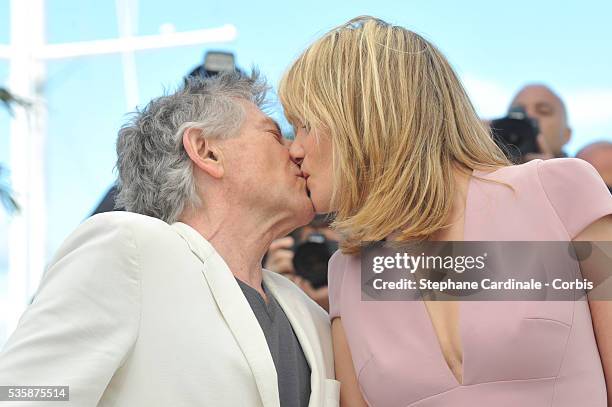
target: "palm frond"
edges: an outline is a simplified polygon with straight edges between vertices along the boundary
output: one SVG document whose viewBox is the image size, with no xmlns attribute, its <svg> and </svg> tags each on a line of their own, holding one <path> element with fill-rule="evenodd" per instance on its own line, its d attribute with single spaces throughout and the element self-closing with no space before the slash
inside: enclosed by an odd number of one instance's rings
<svg viewBox="0 0 612 407">
<path fill-rule="evenodd" d="M 6 88 L 0 86 L 0 101 L 9 112 L 11 114 L 13 114 L 13 108 L 12 110 L 13 105 L 19 105 L 25 107 L 30 107 L 31 103 L 10 93 Z"/>
<path fill-rule="evenodd" d="M 0 165 L 0 202 L 5 209 L 9 214 L 13 214 L 19 212 L 20 208 L 18 202 L 14 198 L 10 187 L 4 180 L 6 169 Z"/>
</svg>

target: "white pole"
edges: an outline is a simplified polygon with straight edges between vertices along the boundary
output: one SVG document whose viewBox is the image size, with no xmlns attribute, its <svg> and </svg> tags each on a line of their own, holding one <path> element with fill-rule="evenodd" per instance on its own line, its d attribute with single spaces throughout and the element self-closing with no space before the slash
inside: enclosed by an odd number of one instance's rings
<svg viewBox="0 0 612 407">
<path fill-rule="evenodd" d="M 125 97 L 128 111 L 134 111 L 138 103 L 139 98 L 138 83 L 134 50 L 124 50 L 122 54 L 123 77 Z M 125 41 L 133 37 L 137 30 L 137 0 L 116 0 L 116 12 L 119 30 L 120 39 Z"/>
<path fill-rule="evenodd" d="M 10 156 L 11 186 L 22 210 L 11 219 L 9 229 L 9 270 L 8 274 L 9 306 L 7 332 L 11 332 L 16 324 L 18 318 L 36 289 L 44 268 L 46 256 L 45 142 L 47 113 L 42 94 L 45 78 L 45 64 L 33 56 L 33 50 L 43 48 L 45 40 L 44 0 L 11 0 L 11 55 L 8 87 L 11 92 L 32 104 L 28 108 L 14 105 L 14 115 L 11 119 Z"/>
<path fill-rule="evenodd" d="M 0 59 L 6 59 L 10 58 L 11 54 L 11 50 L 10 46 L 0 44 Z"/>
<path fill-rule="evenodd" d="M 215 28 L 195 30 L 187 32 L 179 32 L 155 35 L 146 35 L 124 39 L 112 39 L 60 44 L 49 44 L 35 53 L 36 57 L 47 60 L 73 58 L 107 54 L 114 54 L 129 51 L 149 50 L 190 45 L 199 45 L 212 42 L 216 43 L 233 41 L 237 36 L 237 30 L 235 26 L 230 24 Z"/>
<path fill-rule="evenodd" d="M 129 9 L 121 18 L 120 23 L 122 38 L 60 44 L 46 44 L 45 33 L 45 0 L 11 0 L 11 42 L 9 46 L 0 45 L 0 59 L 9 59 L 10 63 L 8 87 L 12 94 L 30 103 L 27 107 L 15 105 L 10 127 L 10 174 L 12 190 L 21 208 L 20 212 L 11 219 L 9 227 L 9 245 L 8 300 L 2 314 L 6 316 L 6 333 L 12 332 L 22 312 L 34 294 L 44 270 L 47 258 L 46 243 L 45 151 L 47 123 L 47 109 L 43 96 L 46 77 L 45 63 L 49 60 L 122 53 L 123 59 L 126 99 L 128 110 L 133 110 L 138 102 L 138 92 L 133 52 L 189 45 L 198 45 L 209 42 L 228 42 L 236 39 L 237 31 L 233 25 L 226 25 L 216 28 L 138 37 L 133 36 L 136 20 L 132 18 L 137 11 L 137 0 L 117 0 L 117 7 L 123 1 L 132 2 L 120 5 Z"/>
</svg>

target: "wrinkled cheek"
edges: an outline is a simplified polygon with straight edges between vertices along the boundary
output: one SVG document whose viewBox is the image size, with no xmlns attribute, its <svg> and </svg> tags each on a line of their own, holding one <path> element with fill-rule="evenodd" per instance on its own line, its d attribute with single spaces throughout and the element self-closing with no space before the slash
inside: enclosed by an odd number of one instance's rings
<svg viewBox="0 0 612 407">
<path fill-rule="evenodd" d="M 561 134 L 558 129 L 553 126 L 540 124 L 540 133 L 544 136 L 544 140 L 550 148 L 552 148 L 558 145 L 561 139 Z"/>
<path fill-rule="evenodd" d="M 562 128 L 559 126 L 555 124 L 557 123 L 543 122 L 545 123 L 540 123 L 540 131 L 547 135 L 550 140 L 551 138 L 556 141 L 560 140 L 562 138 L 563 132 Z"/>
</svg>

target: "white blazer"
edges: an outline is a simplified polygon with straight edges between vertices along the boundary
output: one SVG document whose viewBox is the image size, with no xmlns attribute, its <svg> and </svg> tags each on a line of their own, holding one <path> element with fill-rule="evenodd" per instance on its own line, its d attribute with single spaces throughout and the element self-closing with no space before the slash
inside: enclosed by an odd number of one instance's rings
<svg viewBox="0 0 612 407">
<path fill-rule="evenodd" d="M 63 243 L 44 276 L 33 302 L 23 315 L 0 355 L 0 385 L 48 385 L 69 386 L 70 402 L 52 402 L 53 406 L 173 407 L 188 406 L 234 407 L 253 406 L 280 407 L 276 369 L 263 333 L 246 299 L 226 263 L 210 244 L 194 229 L 183 223 L 167 224 L 151 217 L 125 212 L 112 212 L 94 216 L 86 221 Z M 289 280 L 264 269 L 263 280 L 288 317 L 311 369 L 311 393 L 309 406 L 339 406 L 339 382 L 335 382 L 329 320 L 326 313 Z M 14 402 L 15 406 L 49 405 L 48 402 Z"/>
</svg>

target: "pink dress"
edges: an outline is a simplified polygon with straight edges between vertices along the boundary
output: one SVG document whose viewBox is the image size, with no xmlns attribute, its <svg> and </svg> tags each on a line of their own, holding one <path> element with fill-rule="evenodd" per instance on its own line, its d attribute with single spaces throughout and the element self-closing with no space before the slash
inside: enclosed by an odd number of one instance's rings
<svg viewBox="0 0 612 407">
<path fill-rule="evenodd" d="M 341 317 L 361 390 L 369 405 L 379 407 L 492 406 L 532 407 L 537 406 L 566 407 L 606 407 L 606 386 L 587 301 L 569 301 L 461 302 L 459 320 L 463 354 L 463 383 L 458 382 L 445 361 L 429 316 L 422 301 L 387 302 L 361 301 L 359 256 L 347 256 L 337 251 L 329 262 L 330 318 Z M 488 173 L 476 171 L 475 175 L 513 185 L 515 193 L 505 186 L 472 178 L 469 183 L 463 240 L 483 241 L 570 241 L 595 220 L 612 213 L 612 197 L 594 168 L 582 160 L 569 159 L 538 160 Z"/>
</svg>

